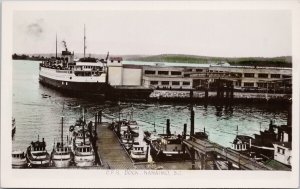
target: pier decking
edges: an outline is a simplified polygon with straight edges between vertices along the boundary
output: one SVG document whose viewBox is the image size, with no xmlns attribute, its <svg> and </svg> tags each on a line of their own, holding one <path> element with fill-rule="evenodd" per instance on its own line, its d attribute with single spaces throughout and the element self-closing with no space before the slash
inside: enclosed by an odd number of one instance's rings
<svg viewBox="0 0 300 189">
<path fill-rule="evenodd" d="M 239 165 L 240 169 L 249 170 L 268 170 L 272 169 L 260 163 L 256 162 L 256 161 L 233 150 L 224 147 L 215 143 L 209 142 L 211 141 L 205 140 L 194 139 L 192 140 L 184 140 L 184 142 L 183 142 L 188 148 L 196 150 L 199 154 L 215 153 L 217 155 L 222 157 L 227 160 L 231 162 Z"/>
<path fill-rule="evenodd" d="M 128 155 L 126 151 L 122 146 L 119 141 L 118 138 L 113 131 L 109 129 L 109 123 L 101 123 L 103 124 L 98 124 L 97 129 L 97 133 L 98 139 L 96 144 L 97 144 L 99 159 L 100 157 L 101 165 L 106 169 L 134 169 L 133 163 Z"/>
</svg>

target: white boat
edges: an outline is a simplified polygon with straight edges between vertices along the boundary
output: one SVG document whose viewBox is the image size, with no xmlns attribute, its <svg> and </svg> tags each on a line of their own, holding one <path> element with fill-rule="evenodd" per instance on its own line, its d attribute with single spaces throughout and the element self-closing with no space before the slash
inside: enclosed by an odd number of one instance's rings
<svg viewBox="0 0 300 189">
<path fill-rule="evenodd" d="M 132 146 L 134 143 L 134 138 L 131 132 L 129 131 L 124 131 L 123 135 L 121 137 L 121 141 L 123 145 L 125 148 L 126 149 L 128 150 L 132 148 Z"/>
<path fill-rule="evenodd" d="M 84 130 L 84 133 L 83 130 L 79 130 L 76 134 L 74 141 L 75 145 L 75 146 L 79 146 L 84 144 L 89 145 L 90 143 L 90 135 L 88 131 Z"/>
<path fill-rule="evenodd" d="M 27 166 L 27 162 L 26 157 L 24 152 L 20 151 L 13 151 L 12 154 L 12 168 L 23 168 Z"/>
<path fill-rule="evenodd" d="M 65 48 L 62 52 L 60 57 L 57 56 L 57 39 L 56 42 L 56 57 L 48 59 L 42 62 L 39 67 L 39 79 L 40 83 L 57 89 L 61 91 L 69 92 L 70 93 L 80 95 L 84 94 L 93 95 L 93 94 L 98 95 L 104 94 L 108 86 L 106 81 L 107 75 L 107 70 L 106 65 L 109 54 L 104 61 L 104 59 L 99 60 L 95 58 L 85 56 L 85 51 L 86 45 L 84 44 L 84 57 L 76 61 L 73 53 L 68 50 L 67 46 L 65 41 L 63 41 Z M 85 43 L 86 37 L 84 33 L 84 41 Z M 43 98 L 48 98 L 48 96 L 43 96 Z"/>
<path fill-rule="evenodd" d="M 137 133 L 139 132 L 139 127 L 137 122 L 135 121 L 130 121 L 128 122 L 129 128 L 130 130 Z"/>
<path fill-rule="evenodd" d="M 144 146 L 140 145 L 133 145 L 133 146 L 130 152 L 130 155 L 133 160 L 140 160 L 138 161 L 145 160 L 147 157 L 147 153 Z"/>
<path fill-rule="evenodd" d="M 55 167 L 67 167 L 69 166 L 71 162 L 73 157 L 73 152 L 72 154 L 71 148 L 68 143 L 68 139 L 67 142 L 67 144 L 64 144 L 63 141 L 63 118 L 62 116 L 61 133 L 61 142 L 56 142 L 58 143 L 54 144 L 52 154 L 51 152 L 51 157 L 52 163 L 53 163 Z"/>
<path fill-rule="evenodd" d="M 81 145 L 83 146 L 79 146 L 75 147 L 74 161 L 76 165 L 76 166 L 83 167 L 89 166 L 93 166 L 95 162 L 95 153 L 91 145 Z"/>
<path fill-rule="evenodd" d="M 57 143 L 57 144 L 54 148 L 51 155 L 51 159 L 55 167 L 68 167 L 71 163 L 73 156 L 71 149 L 71 147 L 66 145 L 66 146 L 61 145 L 61 143 Z"/>
<path fill-rule="evenodd" d="M 31 144 L 27 149 L 27 153 L 26 153 L 28 161 L 31 167 L 42 167 L 49 166 L 50 162 L 50 156 L 48 152 L 46 150 L 46 143 L 43 138 L 42 142 L 39 141 L 39 139 L 35 142 L 31 142 Z"/>
</svg>

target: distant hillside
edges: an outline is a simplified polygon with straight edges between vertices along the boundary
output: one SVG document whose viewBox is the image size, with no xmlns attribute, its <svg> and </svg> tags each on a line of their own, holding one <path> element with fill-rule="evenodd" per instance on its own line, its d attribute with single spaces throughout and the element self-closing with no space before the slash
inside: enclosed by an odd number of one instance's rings
<svg viewBox="0 0 300 189">
<path fill-rule="evenodd" d="M 278 67 L 292 67 L 292 57 L 290 56 L 274 57 L 270 58 L 260 57 L 247 57 L 239 58 L 217 57 L 201 56 L 191 55 L 171 54 L 161 54 L 163 55 L 146 56 L 136 57 L 132 57 L 124 60 L 140 61 L 151 62 L 170 62 L 191 63 L 206 63 L 217 62 L 215 63 L 227 62 L 232 65 L 249 66 L 257 66 Z"/>
<path fill-rule="evenodd" d="M 292 56 L 270 57 L 234 57 L 230 58 L 226 57 L 218 57 L 200 56 L 194 55 L 174 54 L 148 55 L 120 55 L 110 54 L 110 57 L 117 56 L 121 56 L 125 60 L 132 61 L 155 62 L 163 62 L 194 63 L 201 64 L 214 63 L 218 63 L 227 62 L 231 65 L 244 66 L 255 66 L 276 67 L 292 67 Z M 20 55 L 14 54 L 12 59 L 23 59 L 42 60 L 45 58 L 55 57 L 55 53 L 45 53 L 41 54 Z M 92 57 L 100 59 L 105 58 L 108 54 L 87 54 L 86 57 Z M 75 57 L 79 58 L 83 58 L 83 53 L 75 53 Z M 59 53 L 58 56 L 62 56 Z"/>
</svg>

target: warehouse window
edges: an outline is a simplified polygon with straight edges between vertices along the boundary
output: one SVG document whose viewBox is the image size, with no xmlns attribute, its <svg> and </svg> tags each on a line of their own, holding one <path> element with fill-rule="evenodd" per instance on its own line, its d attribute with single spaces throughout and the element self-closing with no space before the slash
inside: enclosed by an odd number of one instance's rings
<svg viewBox="0 0 300 189">
<path fill-rule="evenodd" d="M 151 70 L 145 70 L 145 72 L 143 73 L 151 75 L 155 74 L 155 71 Z"/>
<path fill-rule="evenodd" d="M 180 82 L 178 81 L 172 81 L 172 85 L 180 85 Z"/>
<path fill-rule="evenodd" d="M 158 71 L 158 74 L 161 75 L 168 75 L 170 73 L 167 71 Z"/>
<path fill-rule="evenodd" d="M 291 75 L 282 75 L 283 78 L 291 78 Z"/>
<path fill-rule="evenodd" d="M 190 82 L 183 82 L 183 85 L 190 85 Z"/>
<path fill-rule="evenodd" d="M 258 76 L 260 78 L 268 78 L 268 74 L 263 73 L 259 73 Z"/>
<path fill-rule="evenodd" d="M 158 81 L 150 81 L 150 84 L 153 85 L 157 85 L 158 83 Z"/>
<path fill-rule="evenodd" d="M 169 85 L 169 81 L 162 81 L 161 84 L 164 85 Z"/>
<path fill-rule="evenodd" d="M 244 73 L 244 77 L 254 77 L 254 73 Z"/>
<path fill-rule="evenodd" d="M 245 82 L 244 85 L 244 87 L 254 87 L 254 83 L 249 82 Z"/>
<path fill-rule="evenodd" d="M 271 78 L 280 78 L 280 74 L 271 74 Z"/>
<path fill-rule="evenodd" d="M 183 74 L 179 71 L 171 71 L 171 75 L 180 75 Z"/>
</svg>

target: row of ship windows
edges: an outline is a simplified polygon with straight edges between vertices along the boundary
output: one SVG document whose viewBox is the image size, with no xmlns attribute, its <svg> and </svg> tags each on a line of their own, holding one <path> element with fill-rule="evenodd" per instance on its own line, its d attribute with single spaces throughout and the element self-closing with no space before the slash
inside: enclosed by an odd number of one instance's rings
<svg viewBox="0 0 300 189">
<path fill-rule="evenodd" d="M 161 85 L 169 85 L 170 83 L 170 81 L 161 81 Z M 150 81 L 150 84 L 153 85 L 158 85 L 159 83 L 159 81 Z M 171 84 L 174 85 L 180 85 L 180 82 L 178 81 L 172 81 Z M 184 82 L 186 81 L 182 82 L 182 85 L 190 85 L 190 82 Z"/>
<path fill-rule="evenodd" d="M 156 71 L 152 70 L 145 70 L 144 74 L 145 73 L 147 75 L 155 75 L 156 73 Z M 269 74 L 263 73 L 259 73 L 258 76 L 258 78 L 269 78 Z M 255 77 L 255 74 L 253 73 L 244 73 L 244 77 L 253 78 Z M 169 75 L 169 71 L 157 71 L 158 75 Z M 171 71 L 171 75 L 182 75 L 182 72 L 178 71 Z M 270 78 L 279 78 L 282 76 L 279 74 L 270 74 Z M 288 78 L 291 76 L 287 75 L 282 75 L 283 78 Z M 236 73 L 241 77 L 242 77 L 242 73 Z M 199 69 L 197 69 L 195 70 L 198 71 L 203 71 Z"/>
</svg>

